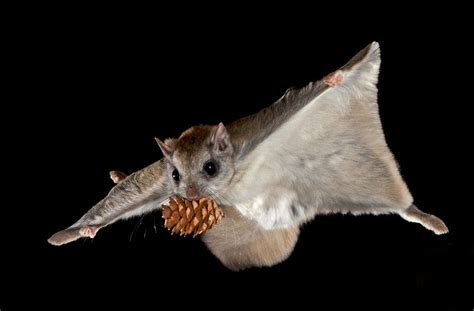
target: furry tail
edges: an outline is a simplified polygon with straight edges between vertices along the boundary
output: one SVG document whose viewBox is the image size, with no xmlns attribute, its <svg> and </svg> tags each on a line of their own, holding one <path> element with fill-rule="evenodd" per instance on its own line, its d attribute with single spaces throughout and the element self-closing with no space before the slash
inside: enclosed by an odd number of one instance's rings
<svg viewBox="0 0 474 311">
<path fill-rule="evenodd" d="M 432 231 L 437 235 L 448 233 L 449 230 L 442 220 L 435 216 L 425 213 L 418 209 L 415 205 L 411 205 L 410 207 L 405 210 L 399 213 L 401 217 L 410 222 L 418 223 L 422 225 L 426 228 Z"/>
</svg>

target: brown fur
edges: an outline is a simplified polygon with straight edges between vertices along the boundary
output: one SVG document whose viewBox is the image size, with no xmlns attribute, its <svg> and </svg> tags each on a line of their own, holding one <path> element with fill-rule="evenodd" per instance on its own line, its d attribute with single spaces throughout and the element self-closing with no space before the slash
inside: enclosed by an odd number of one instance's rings
<svg viewBox="0 0 474 311">
<path fill-rule="evenodd" d="M 179 152 L 181 157 L 189 158 L 195 155 L 197 150 L 201 149 L 206 143 L 210 143 L 205 139 L 210 137 L 211 133 L 214 128 L 213 126 L 205 125 L 201 125 L 197 126 L 193 126 L 182 133 L 176 143 L 175 151 Z"/>
<path fill-rule="evenodd" d="M 289 229 L 265 230 L 254 221 L 243 217 L 235 208 L 224 208 L 225 216 L 219 225 L 216 226 L 204 234 L 203 239 L 210 251 L 228 268 L 235 271 L 251 267 L 255 267 L 272 266 L 285 260 L 292 252 L 298 239 L 299 233 L 299 227 Z"/>
<path fill-rule="evenodd" d="M 318 214 L 334 213 L 373 214 L 396 213 L 407 221 L 419 223 L 437 234 L 449 232 L 446 226 L 438 217 L 422 212 L 413 205 L 413 199 L 400 173 L 394 158 L 385 141 L 378 112 L 377 89 L 380 55 L 378 44 L 374 43 L 363 50 L 338 71 L 338 83 L 328 85 L 322 81 L 313 82 L 300 90 L 292 89 L 271 106 L 228 125 L 228 129 L 222 124 L 215 126 L 196 126 L 187 130 L 177 139 L 157 140 L 165 158 L 127 177 L 119 172 L 112 172 L 111 177 L 117 184 L 109 194 L 72 226 L 53 235 L 49 240 L 50 244 L 59 245 L 73 241 L 81 237 L 93 237 L 99 229 L 120 219 L 143 214 L 157 208 L 172 195 L 186 196 L 192 188 L 198 197 L 211 197 L 226 208 L 223 222 L 204 235 L 203 239 L 210 250 L 228 268 L 236 270 L 257 266 L 271 266 L 286 259 L 291 254 L 299 235 L 299 225 L 311 220 Z M 215 166 L 218 173 L 207 173 L 209 162 Z"/>
</svg>

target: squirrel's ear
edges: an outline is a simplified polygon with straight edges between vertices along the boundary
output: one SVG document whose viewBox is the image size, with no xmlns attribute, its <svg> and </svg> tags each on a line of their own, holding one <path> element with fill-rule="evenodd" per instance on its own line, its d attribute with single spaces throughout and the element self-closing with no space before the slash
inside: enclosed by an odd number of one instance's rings
<svg viewBox="0 0 474 311">
<path fill-rule="evenodd" d="M 211 136 L 211 145 L 213 145 L 215 150 L 218 152 L 222 152 L 231 151 L 232 148 L 230 138 L 226 128 L 225 127 L 221 121 L 216 127 L 213 132 Z"/>
<path fill-rule="evenodd" d="M 165 142 L 161 141 L 159 138 L 155 137 L 155 139 L 159 146 L 164 156 L 168 158 L 171 158 L 173 153 L 175 149 L 176 141 L 175 139 L 166 139 Z"/>
</svg>

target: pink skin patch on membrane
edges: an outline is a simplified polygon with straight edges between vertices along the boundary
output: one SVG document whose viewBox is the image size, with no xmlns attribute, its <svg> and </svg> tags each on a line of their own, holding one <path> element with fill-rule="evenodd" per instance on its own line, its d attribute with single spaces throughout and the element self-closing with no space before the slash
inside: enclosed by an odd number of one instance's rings
<svg viewBox="0 0 474 311">
<path fill-rule="evenodd" d="M 92 227 L 82 227 L 79 232 L 81 236 L 92 238 L 94 238 L 97 231 L 97 229 Z"/>
<path fill-rule="evenodd" d="M 332 73 L 323 78 L 323 82 L 329 86 L 332 87 L 336 87 L 340 85 L 343 81 L 343 77 L 340 71 L 336 71 Z"/>
</svg>

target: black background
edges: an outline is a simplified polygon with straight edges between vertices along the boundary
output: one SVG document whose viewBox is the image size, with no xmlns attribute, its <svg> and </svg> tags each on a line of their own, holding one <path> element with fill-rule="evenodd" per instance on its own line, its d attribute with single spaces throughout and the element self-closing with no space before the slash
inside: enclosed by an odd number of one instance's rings
<svg viewBox="0 0 474 311">
<path fill-rule="evenodd" d="M 385 310 L 395 305 L 403 308 L 455 310 L 472 309 L 472 276 L 473 244 L 469 229 L 471 203 L 465 198 L 468 183 L 460 180 L 459 174 L 469 174 L 467 146 L 469 123 L 461 108 L 467 103 L 461 92 L 469 89 L 457 70 L 468 52 L 458 36 L 463 27 L 462 22 L 447 23 L 432 12 L 405 12 L 390 20 L 391 8 L 386 8 L 377 19 L 358 19 L 300 17 L 296 23 L 287 21 L 288 12 L 277 15 L 266 14 L 271 20 L 254 27 L 250 22 L 259 20 L 263 14 L 231 16 L 231 12 L 214 15 L 214 19 L 177 14 L 165 22 L 166 10 L 152 17 L 103 11 L 99 14 L 37 16 L 27 23 L 11 23 L 11 39 L 9 65 L 13 67 L 5 85 L 10 95 L 2 126 L 7 160 L 5 165 L 6 195 L 13 202 L 2 204 L 2 282 L 6 289 L 0 297 L 0 310 L 21 309 L 30 304 L 47 308 L 119 306 L 128 301 L 138 308 L 146 304 L 156 308 L 169 303 L 177 308 L 193 306 L 216 307 L 265 305 L 278 307 L 284 300 L 299 308 L 307 302 L 311 308 L 332 310 L 348 304 L 352 308 L 371 306 Z M 420 208 L 443 219 L 451 230 L 448 235 L 436 236 L 419 225 L 408 223 L 397 216 L 321 216 L 305 226 L 294 252 L 288 260 L 272 268 L 252 269 L 236 273 L 228 271 L 211 255 L 201 241 L 170 236 L 163 228 L 159 212 L 114 224 L 101 231 L 94 240 L 82 240 L 58 248 L 45 242 L 51 234 L 70 225 L 105 195 L 113 185 L 108 176 L 108 170 L 117 169 L 130 173 L 162 158 L 153 137 L 174 137 L 192 125 L 226 123 L 264 108 L 280 97 L 289 86 L 301 86 L 320 78 L 342 65 L 361 49 L 375 39 L 381 44 L 382 64 L 379 85 L 380 113 L 387 141 Z M 327 15 L 322 9 L 317 16 Z"/>
</svg>

